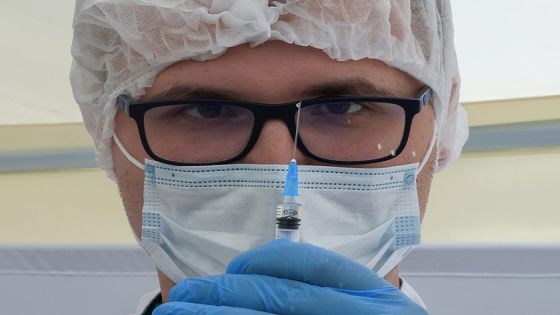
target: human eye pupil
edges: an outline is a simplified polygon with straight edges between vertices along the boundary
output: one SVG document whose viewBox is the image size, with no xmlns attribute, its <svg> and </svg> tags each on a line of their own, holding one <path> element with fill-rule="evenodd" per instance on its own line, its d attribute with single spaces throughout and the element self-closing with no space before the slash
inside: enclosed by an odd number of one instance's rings
<svg viewBox="0 0 560 315">
<path fill-rule="evenodd" d="M 327 104 L 327 109 L 330 113 L 339 115 L 347 113 L 349 108 L 350 108 L 351 104 L 347 103 L 335 103 L 331 104 Z"/>
<path fill-rule="evenodd" d="M 197 110 L 200 116 L 204 117 L 205 118 L 213 118 L 217 117 L 222 113 L 223 109 L 224 108 L 220 105 L 212 105 L 209 104 L 205 105 L 201 105 L 197 106 Z"/>
</svg>

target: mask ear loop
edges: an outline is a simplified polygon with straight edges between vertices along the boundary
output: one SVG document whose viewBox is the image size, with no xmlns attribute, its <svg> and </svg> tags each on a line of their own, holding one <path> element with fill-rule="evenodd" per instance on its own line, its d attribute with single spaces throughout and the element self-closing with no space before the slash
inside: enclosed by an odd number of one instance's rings
<svg viewBox="0 0 560 315">
<path fill-rule="evenodd" d="M 419 174 L 427 162 L 428 161 L 434 147 L 437 136 L 437 124 L 435 120 L 434 119 L 434 124 L 433 131 L 429 147 L 424 156 L 417 169 L 416 174 L 417 175 Z"/>
<path fill-rule="evenodd" d="M 131 163 L 137 167 L 142 170 L 144 170 L 144 164 L 141 163 L 132 156 L 126 149 L 117 136 L 115 132 L 114 134 L 114 131 L 112 135 L 115 143 L 121 152 Z"/>
</svg>

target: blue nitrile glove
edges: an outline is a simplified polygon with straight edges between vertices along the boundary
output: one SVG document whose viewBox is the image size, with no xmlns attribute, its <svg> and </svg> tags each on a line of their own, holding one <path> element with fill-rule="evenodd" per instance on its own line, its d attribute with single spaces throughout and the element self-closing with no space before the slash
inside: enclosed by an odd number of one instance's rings
<svg viewBox="0 0 560 315">
<path fill-rule="evenodd" d="M 325 315 L 368 314 L 419 315 L 428 314 L 425 310 L 407 297 L 398 289 L 364 266 L 333 252 L 307 244 L 277 240 L 238 256 L 232 261 L 224 275 L 188 279 L 179 283 L 170 291 L 168 303 L 161 305 L 154 311 L 153 315 L 222 314 L 280 314 Z"/>
</svg>

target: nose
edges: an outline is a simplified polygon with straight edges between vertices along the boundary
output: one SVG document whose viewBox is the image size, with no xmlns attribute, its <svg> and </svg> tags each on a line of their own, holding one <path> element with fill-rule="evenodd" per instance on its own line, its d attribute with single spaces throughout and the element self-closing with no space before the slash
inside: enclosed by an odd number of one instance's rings
<svg viewBox="0 0 560 315">
<path fill-rule="evenodd" d="M 240 162 L 250 164 L 287 164 L 293 157 L 293 152 L 294 142 L 285 123 L 280 120 L 269 120 L 264 125 L 257 141 L 255 145 L 247 156 L 243 158 Z M 303 155 L 296 149 L 296 158 L 299 162 Z"/>
</svg>

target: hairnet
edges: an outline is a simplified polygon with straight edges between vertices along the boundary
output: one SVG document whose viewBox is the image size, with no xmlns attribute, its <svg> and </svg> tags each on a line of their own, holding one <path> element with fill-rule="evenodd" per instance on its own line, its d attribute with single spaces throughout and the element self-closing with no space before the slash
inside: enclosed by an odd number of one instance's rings
<svg viewBox="0 0 560 315">
<path fill-rule="evenodd" d="M 141 96 L 153 83 L 156 75 L 165 68 L 180 60 L 209 60 L 220 56 L 230 47 L 245 43 L 255 46 L 269 40 L 279 40 L 293 44 L 321 49 L 331 58 L 340 61 L 367 58 L 376 59 L 407 73 L 431 87 L 435 93 L 433 102 L 438 132 L 437 141 L 439 150 L 438 165 L 442 169 L 458 158 L 468 135 L 466 114 L 457 101 L 460 81 L 453 37 L 453 26 L 449 0 L 359 0 L 355 1 L 333 0 L 306 1 L 226 0 L 76 0 L 72 54 L 74 59 L 70 76 L 74 96 L 81 109 L 85 124 L 94 141 L 98 163 L 113 179 L 111 147 L 117 96 L 123 92 L 134 98 Z"/>
</svg>

